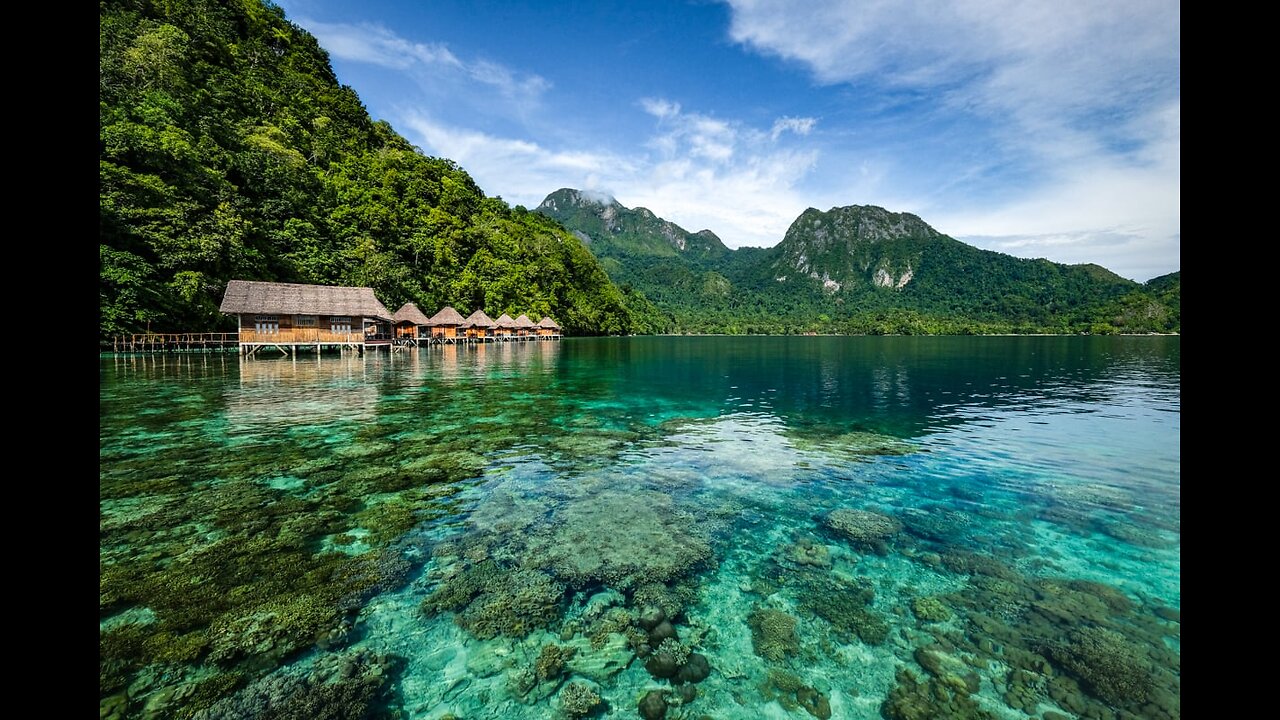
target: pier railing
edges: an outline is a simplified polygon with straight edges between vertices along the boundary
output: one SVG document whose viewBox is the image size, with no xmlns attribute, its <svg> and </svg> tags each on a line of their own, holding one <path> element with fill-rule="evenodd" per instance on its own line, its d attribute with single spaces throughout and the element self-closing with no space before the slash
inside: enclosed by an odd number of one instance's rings
<svg viewBox="0 0 1280 720">
<path fill-rule="evenodd" d="M 233 348 L 237 346 L 239 334 L 234 332 L 196 333 L 192 331 L 179 333 L 139 333 L 113 336 L 109 341 L 102 341 L 103 349 L 109 349 L 115 352 L 151 352 L 175 350 L 203 350 Z"/>
<path fill-rule="evenodd" d="M 240 330 L 238 343 L 280 343 L 284 344 L 313 343 L 362 343 L 369 339 L 363 332 L 334 332 L 330 330 L 321 328 L 283 328 L 273 332 L 261 332 L 249 329 Z"/>
</svg>

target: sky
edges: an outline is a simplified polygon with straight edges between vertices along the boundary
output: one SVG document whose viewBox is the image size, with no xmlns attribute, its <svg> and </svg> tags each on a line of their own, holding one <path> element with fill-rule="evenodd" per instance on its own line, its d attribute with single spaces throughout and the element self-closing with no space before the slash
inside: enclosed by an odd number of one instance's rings
<svg viewBox="0 0 1280 720">
<path fill-rule="evenodd" d="M 1101 265 L 1138 282 L 1180 269 L 1180 9 L 1175 0 L 674 0 L 564 2 L 560 0 L 279 0 L 289 19 L 315 35 L 329 54 L 339 81 L 355 89 L 374 118 L 385 120 L 425 153 L 456 160 L 488 194 L 532 209 L 557 188 L 570 187 L 606 194 L 628 207 L 644 207 L 690 231 L 711 228 L 729 247 L 775 245 L 804 209 L 869 204 L 918 215 L 939 231 L 976 246 L 1020 256 Z"/>
</svg>

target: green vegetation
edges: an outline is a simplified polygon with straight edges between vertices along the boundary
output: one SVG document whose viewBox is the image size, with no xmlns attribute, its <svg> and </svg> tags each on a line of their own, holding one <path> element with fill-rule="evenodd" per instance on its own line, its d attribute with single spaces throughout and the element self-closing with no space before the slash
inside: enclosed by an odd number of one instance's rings
<svg viewBox="0 0 1280 720">
<path fill-rule="evenodd" d="M 729 250 L 709 229 L 691 233 L 649 211 L 566 189 L 553 192 L 534 213 L 486 195 L 456 162 L 425 156 L 384 122 L 372 120 L 352 89 L 339 84 L 317 39 L 286 20 L 280 8 L 254 1 L 226 5 L 207 0 L 113 0 L 100 4 L 100 332 L 231 330 L 235 324 L 216 310 L 229 278 L 371 286 L 389 308 L 411 300 L 429 313 L 447 304 L 464 313 L 553 315 L 570 334 L 667 332 L 764 333 L 927 334 L 1179 332 L 1179 273 L 1138 285 L 1097 266 L 1068 266 L 980 250 L 941 235 L 915 216 L 860 206 L 802 213 L 778 247 Z"/>
<path fill-rule="evenodd" d="M 587 244 L 613 279 L 627 289 L 637 288 L 668 316 L 657 325 L 665 332 L 720 333 L 826 333 L 888 335 L 1179 332 L 1179 272 L 1139 285 L 1096 265 L 1064 265 L 1043 260 L 1026 260 L 976 248 L 940 234 L 917 217 L 870 206 L 853 206 L 822 212 L 810 208 L 794 222 L 781 243 L 773 248 L 728 250 L 710 230 L 692 234 L 642 208 L 628 209 L 613 201 L 605 202 L 566 188 L 550 195 L 536 210 L 560 221 Z"/>
<path fill-rule="evenodd" d="M 616 288 L 587 249 L 550 219 L 486 196 L 463 169 L 448 159 L 426 157 L 385 123 L 372 121 L 353 89 L 338 84 L 325 53 L 313 36 L 286 20 L 280 7 L 256 2 L 113 0 L 100 4 L 100 334 L 136 331 L 233 329 L 233 322 L 216 311 L 228 278 L 371 286 L 391 309 L 410 300 L 429 312 L 449 303 L 462 312 L 552 314 L 570 334 L 648 331 L 658 314 L 641 294 Z"/>
</svg>

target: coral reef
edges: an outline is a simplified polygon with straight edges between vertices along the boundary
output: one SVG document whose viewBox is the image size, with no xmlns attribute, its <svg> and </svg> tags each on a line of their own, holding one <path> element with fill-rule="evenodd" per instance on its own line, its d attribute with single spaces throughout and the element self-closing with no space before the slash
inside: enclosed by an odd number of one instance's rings
<svg viewBox="0 0 1280 720">
<path fill-rule="evenodd" d="M 903 511 L 899 516 L 907 532 L 923 539 L 944 543 L 960 542 L 973 523 L 971 516 L 965 512 L 938 505 L 929 505 L 921 508 L 910 508 Z"/>
<path fill-rule="evenodd" d="M 446 579 L 422 603 L 422 611 L 429 616 L 442 611 L 455 611 L 457 624 L 481 640 L 500 636 L 522 637 L 534 630 L 546 626 L 559 616 L 565 588 L 546 574 L 533 570 L 504 571 L 491 559 L 470 566 Z"/>
<path fill-rule="evenodd" d="M 602 697 L 593 689 L 584 683 L 572 682 L 566 685 L 559 695 L 560 708 L 563 715 L 571 720 L 586 717 L 602 705 Z"/>
<path fill-rule="evenodd" d="M 809 538 L 801 538 L 794 543 L 782 547 L 781 561 L 800 566 L 811 566 L 819 568 L 830 568 L 832 564 L 829 548 Z"/>
<path fill-rule="evenodd" d="M 995 716 L 981 708 L 970 696 L 967 690 L 950 686 L 935 678 L 921 682 L 909 669 L 900 669 L 896 675 L 896 684 L 881 707 L 881 714 L 888 720 L 933 720 L 946 717 L 950 720 L 995 720 Z"/>
<path fill-rule="evenodd" d="M 888 635 L 889 627 L 880 615 L 868 607 L 874 599 L 874 590 L 866 584 L 856 583 L 829 576 L 802 594 L 799 605 L 802 611 L 815 615 L 827 621 L 835 632 L 846 642 L 854 635 L 865 643 L 875 645 L 883 643 Z"/>
<path fill-rule="evenodd" d="M 657 607 L 662 611 L 666 619 L 677 619 L 685 608 L 697 601 L 697 587 L 689 578 L 682 578 L 669 584 L 657 583 L 647 583 L 636 588 L 632 596 L 632 604 L 637 607 Z"/>
<path fill-rule="evenodd" d="M 754 652 L 767 660 L 778 662 L 797 652 L 799 648 L 799 640 L 796 634 L 796 618 L 782 611 L 770 608 L 755 608 L 748 617 L 748 623 L 751 629 Z"/>
<path fill-rule="evenodd" d="M 824 693 L 804 683 L 800 677 L 788 671 L 771 669 L 765 681 L 759 687 L 760 695 L 767 701 L 776 700 L 783 708 L 789 711 L 803 709 L 811 715 L 822 720 L 833 717 L 829 699 Z"/>
<path fill-rule="evenodd" d="M 564 586 L 556 582 L 549 575 L 533 570 L 519 570 L 502 576 L 502 583 L 488 588 L 455 617 L 457 624 L 482 640 L 500 636 L 522 637 L 534 630 L 548 625 L 559 616 L 560 604 L 564 594 Z"/>
<path fill-rule="evenodd" d="M 531 540 L 524 559 L 526 566 L 550 568 L 556 576 L 576 589 L 600 582 L 625 592 L 650 583 L 666 583 L 691 572 L 712 557 L 708 540 L 699 530 L 693 516 L 675 509 L 670 496 L 661 493 L 606 491 L 571 503 L 557 512 L 551 524 Z"/>
<path fill-rule="evenodd" d="M 559 677 L 564 671 L 566 663 L 573 657 L 577 650 L 572 647 L 564 647 L 554 644 L 547 644 L 542 649 L 535 663 L 535 672 L 539 681 L 548 681 Z"/>
<path fill-rule="evenodd" d="M 923 622 L 943 622 L 952 618 L 952 613 L 938 597 L 917 597 L 912 600 L 911 608 L 915 616 Z"/>
<path fill-rule="evenodd" d="M 395 656 L 381 655 L 367 651 L 354 651 L 342 654 L 321 656 L 311 667 L 286 668 L 265 677 L 195 713 L 194 720 L 237 720 L 248 717 L 278 720 L 359 720 L 392 717 L 386 705 L 395 679 L 403 667 L 403 661 Z"/>
<path fill-rule="evenodd" d="M 825 526 L 837 535 L 857 547 L 884 553 L 884 542 L 902 530 L 902 523 L 893 517 L 866 510 L 842 508 L 831 512 L 823 520 Z"/>
<path fill-rule="evenodd" d="M 645 669 L 655 678 L 670 678 L 676 675 L 690 657 L 690 648 L 673 637 L 668 637 L 662 641 L 645 662 Z"/>
<path fill-rule="evenodd" d="M 1104 628 L 1087 627 L 1072 631 L 1065 641 L 1051 644 L 1048 648 L 1051 659 L 1085 683 L 1090 692 L 1102 700 L 1117 706 L 1141 705 L 1151 694 L 1154 684 L 1149 666 L 1144 659 L 1144 653 L 1118 633 Z"/>
</svg>

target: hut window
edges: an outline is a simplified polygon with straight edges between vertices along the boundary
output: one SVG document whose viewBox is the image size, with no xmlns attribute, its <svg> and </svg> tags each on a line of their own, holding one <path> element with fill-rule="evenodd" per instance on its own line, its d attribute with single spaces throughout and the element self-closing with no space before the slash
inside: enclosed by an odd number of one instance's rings
<svg viewBox="0 0 1280 720">
<path fill-rule="evenodd" d="M 255 331 L 259 333 L 268 334 L 273 334 L 278 333 L 279 329 L 278 315 L 255 315 Z"/>
<path fill-rule="evenodd" d="M 316 327 L 318 323 L 318 317 L 315 315 L 295 315 L 295 325 L 298 327 Z"/>
<path fill-rule="evenodd" d="M 351 333 L 351 316 L 332 316 L 330 319 L 331 332 L 338 333 Z"/>
</svg>

